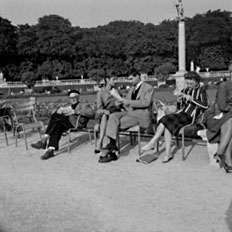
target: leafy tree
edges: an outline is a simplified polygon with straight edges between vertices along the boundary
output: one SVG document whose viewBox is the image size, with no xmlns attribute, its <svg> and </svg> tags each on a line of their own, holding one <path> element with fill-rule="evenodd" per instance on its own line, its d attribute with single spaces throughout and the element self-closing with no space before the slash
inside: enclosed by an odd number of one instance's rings
<svg viewBox="0 0 232 232">
<path fill-rule="evenodd" d="M 16 46 L 17 40 L 16 27 L 12 25 L 10 21 L 1 17 L 0 18 L 0 62 L 1 60 L 0 67 L 1 67 L 12 62 L 13 60 L 13 56 L 18 54 L 17 53 Z"/>
<path fill-rule="evenodd" d="M 37 39 L 35 45 L 41 55 L 43 55 L 47 57 L 60 57 L 68 59 L 74 55 L 74 51 L 73 49 L 71 35 L 72 31 L 72 27 L 71 24 L 68 19 L 65 19 L 59 16 L 55 15 L 49 15 L 41 18 L 39 18 L 38 24 L 35 26 L 36 34 Z"/>
<path fill-rule="evenodd" d="M 96 81 L 98 84 L 106 75 L 106 74 L 105 70 L 101 69 L 94 69 L 90 71 L 88 75 L 91 79 Z"/>
<path fill-rule="evenodd" d="M 37 77 L 36 76 L 34 72 L 28 71 L 24 73 L 23 73 L 21 78 L 22 84 L 23 82 L 26 86 L 27 85 L 28 88 L 33 88 L 36 82 Z"/>
<path fill-rule="evenodd" d="M 155 70 L 158 75 L 158 76 L 161 81 L 169 79 L 168 78 L 170 73 L 174 73 L 176 72 L 176 68 L 173 64 L 166 62 L 168 63 L 165 63 L 156 68 L 156 70 Z"/>
</svg>

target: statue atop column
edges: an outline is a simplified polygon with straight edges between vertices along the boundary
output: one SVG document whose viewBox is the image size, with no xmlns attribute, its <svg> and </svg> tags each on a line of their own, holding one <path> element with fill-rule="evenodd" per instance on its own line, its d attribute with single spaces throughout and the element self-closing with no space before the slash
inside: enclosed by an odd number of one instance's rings
<svg viewBox="0 0 232 232">
<path fill-rule="evenodd" d="M 178 21 L 183 21 L 184 19 L 184 10 L 182 0 L 178 0 L 178 3 L 176 5 L 177 13 L 177 17 Z"/>
</svg>

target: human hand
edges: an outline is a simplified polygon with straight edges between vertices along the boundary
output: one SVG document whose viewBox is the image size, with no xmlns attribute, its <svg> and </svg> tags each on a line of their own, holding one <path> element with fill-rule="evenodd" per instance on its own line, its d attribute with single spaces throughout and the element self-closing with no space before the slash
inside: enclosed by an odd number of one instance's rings
<svg viewBox="0 0 232 232">
<path fill-rule="evenodd" d="M 108 116 L 110 115 L 110 112 L 108 110 L 104 110 L 104 114 Z"/>
<path fill-rule="evenodd" d="M 115 105 L 118 109 L 123 103 L 122 101 L 115 101 Z"/>
<path fill-rule="evenodd" d="M 186 93 L 183 97 L 188 101 L 192 101 L 193 99 L 191 95 L 186 95 Z"/>
<path fill-rule="evenodd" d="M 62 114 L 62 107 L 59 107 L 56 111 L 56 113 L 61 114 Z"/>
<path fill-rule="evenodd" d="M 123 105 L 128 106 L 130 105 L 130 100 L 126 99 L 127 98 L 122 98 L 122 101 Z"/>
</svg>

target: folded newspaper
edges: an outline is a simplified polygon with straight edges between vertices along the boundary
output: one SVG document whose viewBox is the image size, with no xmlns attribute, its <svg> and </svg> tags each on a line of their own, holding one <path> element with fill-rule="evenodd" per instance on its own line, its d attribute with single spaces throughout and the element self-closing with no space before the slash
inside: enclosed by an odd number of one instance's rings
<svg viewBox="0 0 232 232">
<path fill-rule="evenodd" d="M 116 89 L 113 88 L 110 92 L 112 96 L 114 96 L 118 101 L 122 101 L 122 98 Z"/>
</svg>

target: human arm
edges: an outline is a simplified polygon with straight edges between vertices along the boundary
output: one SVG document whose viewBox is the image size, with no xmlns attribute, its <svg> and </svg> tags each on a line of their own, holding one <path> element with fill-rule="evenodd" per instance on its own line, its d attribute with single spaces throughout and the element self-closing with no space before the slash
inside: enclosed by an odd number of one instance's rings
<svg viewBox="0 0 232 232">
<path fill-rule="evenodd" d="M 228 101 L 228 93 L 227 89 L 226 82 L 222 82 L 219 86 L 216 99 L 216 102 L 220 111 L 223 112 L 227 112 L 231 110 L 232 106 L 228 104 L 227 99 Z"/>
<path fill-rule="evenodd" d="M 128 106 L 135 109 L 143 109 L 147 108 L 151 105 L 153 93 L 154 93 L 154 88 L 151 86 L 147 84 L 143 86 L 140 87 L 142 88 L 138 91 L 141 91 L 140 97 L 139 98 L 135 100 L 131 100 L 131 93 L 129 92 L 126 97 L 127 98 L 123 98 L 122 101 L 123 105 Z"/>
<path fill-rule="evenodd" d="M 193 95 L 192 97 L 191 95 L 191 99 L 190 101 L 199 107 L 204 109 L 208 109 L 209 105 L 208 102 L 208 98 L 207 93 L 204 87 L 201 87 L 195 91 Z"/>
</svg>

